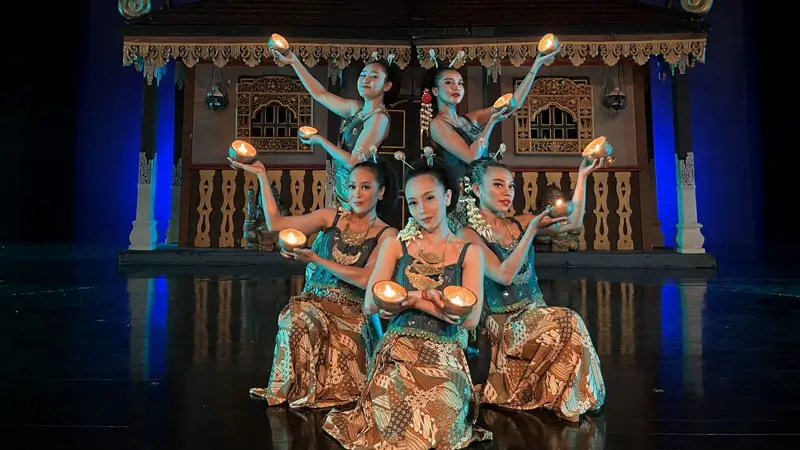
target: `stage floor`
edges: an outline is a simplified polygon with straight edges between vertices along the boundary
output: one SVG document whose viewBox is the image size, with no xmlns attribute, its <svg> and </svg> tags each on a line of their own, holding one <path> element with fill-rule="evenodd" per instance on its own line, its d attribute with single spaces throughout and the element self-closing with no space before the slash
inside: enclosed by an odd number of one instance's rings
<svg viewBox="0 0 800 450">
<path fill-rule="evenodd" d="M 536 268 L 581 268 L 630 269 L 717 269 L 717 261 L 715 256 L 710 254 L 682 254 L 667 250 L 660 251 L 602 252 L 597 251 L 587 252 L 567 252 L 549 253 L 541 252 L 536 254 Z M 121 250 L 118 255 L 118 265 L 122 267 L 143 266 L 155 267 L 166 266 L 210 266 L 214 267 L 229 266 L 268 266 L 283 265 L 288 262 L 276 252 L 254 252 L 236 248 L 180 248 L 176 246 L 163 245 L 151 251 Z"/>
<path fill-rule="evenodd" d="M 284 264 L 281 271 L 260 267 L 148 267 L 119 272 L 112 258 L 100 259 L 82 256 L 54 261 L 29 258 L 0 263 L 0 327 L 4 334 L 3 359 L 0 368 L 1 424 L 6 442 L 25 442 L 8 448 L 151 449 L 339 449 L 319 428 L 320 415 L 269 407 L 248 397 L 248 388 L 265 385 L 272 360 L 277 313 L 302 284 L 302 268 Z M 798 411 L 800 360 L 800 282 L 769 273 L 762 277 L 747 269 L 735 278 L 705 271 L 539 270 L 546 302 L 574 309 L 584 318 L 601 359 L 608 394 L 604 409 L 573 427 L 544 412 L 510 413 L 484 407 L 479 422 L 494 432 L 495 440 L 483 448 L 509 449 L 600 450 L 798 448 L 800 436 L 792 415 Z"/>
</svg>

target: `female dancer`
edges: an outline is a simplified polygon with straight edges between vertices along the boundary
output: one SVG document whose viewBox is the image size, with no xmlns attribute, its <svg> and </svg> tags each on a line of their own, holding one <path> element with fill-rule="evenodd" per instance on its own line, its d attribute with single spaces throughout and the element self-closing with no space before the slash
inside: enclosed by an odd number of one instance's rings
<svg viewBox="0 0 800 450">
<path fill-rule="evenodd" d="M 491 360 L 488 379 L 482 389 L 482 402 L 512 409 L 526 410 L 544 408 L 569 421 L 577 422 L 581 414 L 601 407 L 605 398 L 605 387 L 597 354 L 583 320 L 572 310 L 560 307 L 546 307 L 534 271 L 532 242 L 537 233 L 553 235 L 579 229 L 582 225 L 585 207 L 585 186 L 588 175 L 605 164 L 603 159 L 590 163 L 584 160 L 581 165 L 572 202 L 573 210 L 568 218 L 551 219 L 548 210 L 536 217 L 526 214 L 505 218 L 512 204 L 515 191 L 513 176 L 506 166 L 491 158 L 483 158 L 472 163 L 471 176 L 466 180 L 471 196 L 467 203 L 470 225 L 459 232 L 462 238 L 483 248 L 486 261 L 485 289 L 487 313 L 481 329 L 491 345 Z"/>
<path fill-rule="evenodd" d="M 316 265 L 299 296 L 292 297 L 279 316 L 274 358 L 267 388 L 255 388 L 250 391 L 252 395 L 265 399 L 272 405 L 287 403 L 294 408 L 304 407 L 321 408 L 343 405 L 355 401 L 365 386 L 368 358 L 371 353 L 370 327 L 363 313 L 364 290 L 378 255 L 373 250 L 384 241 L 391 240 L 398 232 L 380 220 L 376 211 L 390 211 L 397 203 L 398 181 L 388 161 L 374 157 L 370 160 L 357 164 L 352 171 L 348 185 L 349 199 L 352 209 L 344 212 L 329 208 L 320 209 L 300 216 L 280 216 L 264 166 L 259 160 L 248 166 L 229 159 L 232 165 L 257 175 L 261 186 L 262 203 L 268 228 L 273 231 L 293 227 L 307 236 L 320 231 L 311 249 L 296 250 L 292 256 L 301 261 L 312 262 Z"/>
<path fill-rule="evenodd" d="M 409 168 L 405 182 L 405 195 L 412 217 L 395 240 L 385 240 L 381 247 L 376 268 L 370 278 L 364 304 L 365 314 L 379 313 L 370 288 L 378 281 L 394 279 L 409 292 L 402 312 L 393 315 L 381 310 L 381 315 L 392 320 L 375 353 L 369 381 L 355 408 L 349 411 L 332 411 L 326 418 L 323 428 L 347 449 L 364 448 L 455 449 L 467 447 L 471 442 L 491 439 L 491 433 L 474 426 L 477 407 L 473 396 L 475 392 L 462 348 L 466 343 L 466 329 L 473 329 L 478 323 L 482 307 L 483 287 L 483 260 L 479 249 L 453 236 L 445 222 L 446 209 L 458 199 L 457 183 L 444 162 L 434 158 L 430 149 L 426 149 L 427 157 Z M 441 288 L 456 284 L 472 290 L 478 296 L 475 308 L 465 317 L 453 317 L 444 312 Z"/>
<path fill-rule="evenodd" d="M 393 102 L 401 86 L 397 73 L 390 64 L 379 60 L 367 64 L 360 73 L 357 88 L 361 100 L 346 99 L 329 92 L 323 86 L 296 57 L 291 51 L 284 55 L 273 50 L 273 58 L 292 67 L 302 83 L 314 100 L 343 119 L 340 127 L 338 141 L 335 145 L 323 136 L 316 134 L 306 138 L 301 135 L 300 139 L 304 144 L 321 146 L 333 159 L 334 179 L 328 182 L 327 191 L 333 194 L 333 198 L 326 200 L 328 207 L 348 207 L 346 200 L 349 196 L 347 185 L 350 171 L 371 147 L 379 147 L 389 134 L 390 118 L 384 104 Z"/>
<path fill-rule="evenodd" d="M 456 70 L 449 68 L 433 68 L 424 75 L 422 99 L 423 108 L 428 108 L 433 119 L 429 124 L 423 120 L 421 125 L 423 129 L 430 129 L 431 140 L 445 151 L 445 158 L 459 181 L 468 173 L 470 162 L 487 155 L 489 138 L 495 125 L 516 112 L 527 97 L 537 73 L 540 68 L 554 59 L 559 51 L 537 56 L 531 68 L 514 93 L 509 106 L 496 110 L 492 107 L 472 111 L 463 116 L 457 114 L 457 106 L 463 100 L 465 92 L 463 77 Z M 466 225 L 466 216 L 463 204 L 458 206 L 454 213 L 448 216 L 448 224 L 454 233 Z"/>
</svg>

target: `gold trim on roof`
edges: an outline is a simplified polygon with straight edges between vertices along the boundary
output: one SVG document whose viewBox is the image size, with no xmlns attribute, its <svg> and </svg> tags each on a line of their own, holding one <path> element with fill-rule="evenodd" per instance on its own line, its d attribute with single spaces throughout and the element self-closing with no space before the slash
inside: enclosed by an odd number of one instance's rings
<svg viewBox="0 0 800 450">
<path fill-rule="evenodd" d="M 703 38 L 686 39 L 619 41 L 593 42 L 561 41 L 562 50 L 557 59 L 569 59 L 573 65 L 580 66 L 589 58 L 600 57 L 608 66 L 614 66 L 623 58 L 630 58 L 640 65 L 644 65 L 651 56 L 663 56 L 666 62 L 674 66 L 683 74 L 688 67 L 693 67 L 697 61 L 704 63 L 707 39 Z M 457 69 L 467 61 L 476 60 L 484 67 L 489 68 L 506 59 L 514 66 L 519 67 L 527 61 L 532 62 L 538 52 L 538 41 L 505 43 L 422 45 L 417 46 L 417 56 L 423 68 L 429 69 L 434 66 L 432 51 L 440 65 L 447 65 L 455 59 L 459 52 L 463 50 L 467 54 L 452 65 Z"/>
<path fill-rule="evenodd" d="M 165 67 L 171 59 L 181 59 L 187 67 L 193 67 L 200 62 L 210 61 L 218 67 L 223 67 L 233 60 L 240 60 L 250 67 L 255 67 L 272 58 L 266 43 L 167 43 L 123 42 L 123 66 L 133 65 L 139 67 Z M 395 55 L 393 61 L 401 70 L 407 67 L 411 59 L 411 47 L 407 45 L 321 44 L 311 43 L 291 43 L 290 48 L 307 67 L 314 67 L 322 60 L 326 60 L 340 71 L 355 61 L 369 62 L 377 57 L 384 60 L 391 54 Z"/>
</svg>

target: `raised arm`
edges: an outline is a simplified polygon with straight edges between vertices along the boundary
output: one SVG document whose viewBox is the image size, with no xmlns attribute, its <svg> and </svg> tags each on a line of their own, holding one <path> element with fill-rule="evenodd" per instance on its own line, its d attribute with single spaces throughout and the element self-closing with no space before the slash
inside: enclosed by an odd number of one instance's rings
<svg viewBox="0 0 800 450">
<path fill-rule="evenodd" d="M 581 164 L 576 181 L 576 185 L 572 200 L 572 210 L 568 218 L 567 222 L 555 225 L 541 230 L 541 235 L 552 236 L 581 229 L 585 215 L 586 186 L 589 175 L 596 170 L 604 166 L 604 162 L 601 158 L 593 162 L 589 162 L 584 159 Z"/>
<path fill-rule="evenodd" d="M 316 257 L 314 263 L 324 267 L 342 280 L 352 285 L 365 290 L 376 263 L 378 256 L 379 250 L 386 239 L 395 240 L 397 233 L 397 229 L 391 228 L 382 234 L 376 246 L 371 253 L 366 265 L 362 268 L 360 267 L 344 265 L 334 261 Z"/>
<path fill-rule="evenodd" d="M 463 228 L 458 232 L 459 237 L 473 244 L 483 250 L 486 276 L 498 283 L 505 285 L 509 285 L 513 279 L 520 271 L 527 259 L 527 252 L 537 233 L 537 228 L 528 226 L 521 237 L 518 245 L 504 261 L 501 261 L 491 250 L 474 230 L 470 228 Z"/>
<path fill-rule="evenodd" d="M 495 124 L 494 122 L 489 122 L 484 128 L 479 138 L 469 146 L 464 140 L 451 126 L 443 120 L 438 118 L 431 121 L 430 130 L 432 140 L 446 151 L 452 154 L 468 164 L 481 157 L 486 156 L 488 148 L 489 137 Z"/>
<path fill-rule="evenodd" d="M 373 285 L 378 282 L 392 279 L 396 268 L 397 262 L 402 255 L 402 247 L 395 237 L 391 239 L 384 239 L 377 254 L 376 263 L 367 283 L 366 288 L 366 293 L 364 301 L 364 311 L 366 315 L 376 314 L 379 310 L 378 306 L 374 303 L 372 289 Z"/>
<path fill-rule="evenodd" d="M 349 117 L 353 115 L 360 109 L 361 105 L 358 101 L 347 99 L 331 93 L 314 77 L 291 51 L 285 57 L 277 52 L 273 52 L 273 56 L 278 60 L 292 67 L 305 88 L 309 93 L 313 99 L 329 110 L 342 117 Z"/>
<path fill-rule="evenodd" d="M 467 250 L 463 264 L 462 279 L 462 287 L 469 289 L 477 296 L 477 303 L 470 314 L 461 325 L 465 329 L 470 330 L 475 329 L 479 323 L 484 302 L 484 280 L 485 272 L 484 253 L 481 248 L 471 245 Z"/>
<path fill-rule="evenodd" d="M 555 59 L 560 50 L 560 48 L 554 52 L 544 55 L 538 55 L 531 67 L 529 71 L 523 79 L 513 94 L 513 101 L 515 106 L 514 111 L 520 109 L 522 104 L 526 99 L 531 89 L 536 76 L 541 67 L 546 64 Z"/>
<path fill-rule="evenodd" d="M 371 145 L 379 148 L 388 135 L 390 122 L 389 118 L 386 114 L 380 113 L 376 113 L 365 122 L 364 127 L 357 140 L 353 151 L 348 152 L 337 146 L 327 139 L 319 135 L 314 135 L 310 140 L 303 140 L 304 143 L 311 144 L 315 144 L 320 146 L 335 159 L 351 169 L 360 161 L 358 152 L 356 150 L 361 149 L 366 156 Z"/>
</svg>

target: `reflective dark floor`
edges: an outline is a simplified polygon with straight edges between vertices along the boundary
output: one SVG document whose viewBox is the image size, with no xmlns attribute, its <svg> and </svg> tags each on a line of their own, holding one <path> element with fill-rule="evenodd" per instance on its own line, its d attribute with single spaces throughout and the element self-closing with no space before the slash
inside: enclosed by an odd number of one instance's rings
<svg viewBox="0 0 800 450">
<path fill-rule="evenodd" d="M 217 275 L 201 270 L 173 274 L 142 271 L 120 276 L 113 261 L 76 257 L 54 262 L 35 261 L 0 264 L 0 391 L 2 410 L 0 425 L 5 448 L 154 449 L 319 449 L 340 448 L 318 428 L 322 415 L 270 408 L 248 397 L 248 388 L 265 384 L 272 358 L 276 317 L 289 296 L 301 289 L 302 279 L 297 267 L 285 267 L 286 273 L 245 272 Z M 601 357 L 608 394 L 604 409 L 575 426 L 559 421 L 546 412 L 514 413 L 483 408 L 480 422 L 494 432 L 495 440 L 484 448 L 513 449 L 746 449 L 797 448 L 800 438 L 794 415 L 800 412 L 800 309 L 800 281 L 783 278 L 748 277 L 746 269 L 737 278 L 709 277 L 708 273 L 646 272 L 587 273 L 554 271 L 540 272 L 542 288 L 550 304 L 572 307 L 584 317 Z"/>
</svg>

